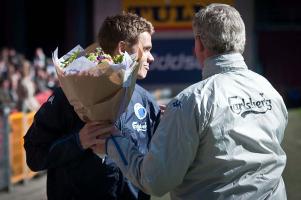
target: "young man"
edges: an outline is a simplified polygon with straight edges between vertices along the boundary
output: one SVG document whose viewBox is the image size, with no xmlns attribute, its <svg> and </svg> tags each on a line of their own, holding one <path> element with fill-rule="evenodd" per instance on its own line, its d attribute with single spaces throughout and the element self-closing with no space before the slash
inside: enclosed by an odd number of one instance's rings
<svg viewBox="0 0 301 200">
<path fill-rule="evenodd" d="M 198 12 L 195 16 L 193 24 L 195 39 L 195 53 L 203 68 L 202 73 L 203 80 L 187 88 L 169 103 L 162 119 L 151 141 L 149 152 L 143 156 L 127 138 L 116 135 L 114 145 L 112 139 L 107 139 L 107 151 L 122 171 L 131 181 L 145 192 L 156 195 L 162 195 L 171 190 L 171 199 L 184 200 L 214 199 L 232 200 L 237 199 L 252 200 L 257 199 L 286 200 L 286 193 L 282 175 L 286 162 L 286 156 L 280 144 L 283 138 L 288 116 L 286 107 L 281 96 L 265 78 L 249 70 L 242 55 L 245 44 L 245 28 L 243 20 L 236 9 L 224 4 L 211 4 Z M 117 144 L 120 151 L 116 151 Z M 119 156 L 124 155 L 124 160 Z"/>
<path fill-rule="evenodd" d="M 47 195 L 49 200 L 56 199 L 66 200 L 71 199 L 147 199 L 150 197 L 141 192 L 131 184 L 125 180 L 120 171 L 113 162 L 108 159 L 103 160 L 93 153 L 91 149 L 97 144 L 97 124 L 85 124 L 79 118 L 65 96 L 60 87 L 54 93 L 35 115 L 34 121 L 24 138 L 28 166 L 34 171 L 47 170 Z M 151 36 L 154 31 L 151 23 L 136 15 L 127 13 L 121 14 L 106 18 L 99 31 L 99 43 L 105 52 L 114 55 L 122 53 L 126 51 L 131 54 L 137 52 L 138 48 L 138 42 L 142 45 L 144 53 L 148 58 L 138 72 L 138 78 L 142 79 L 146 77 L 150 64 L 154 59 L 150 52 L 152 47 Z M 144 154 L 147 150 L 152 133 L 159 111 L 159 109 L 154 100 L 146 90 L 136 85 L 132 98 L 126 111 L 117 122 L 117 125 L 124 134 L 134 141 L 140 152 Z"/>
</svg>

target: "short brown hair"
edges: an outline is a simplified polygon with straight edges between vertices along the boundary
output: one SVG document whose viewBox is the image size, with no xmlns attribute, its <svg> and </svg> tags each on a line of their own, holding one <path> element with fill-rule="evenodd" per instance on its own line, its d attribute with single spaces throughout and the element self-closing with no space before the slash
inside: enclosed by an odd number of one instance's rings
<svg viewBox="0 0 301 200">
<path fill-rule="evenodd" d="M 130 13 L 122 12 L 123 13 L 112 16 L 107 17 L 102 24 L 98 33 L 98 41 L 104 52 L 108 53 L 112 55 L 117 46 L 120 41 L 123 41 L 127 43 L 131 46 L 138 42 L 138 37 L 141 33 L 146 32 L 153 34 L 154 30 L 153 26 L 150 22 L 143 18 L 135 14 Z"/>
</svg>

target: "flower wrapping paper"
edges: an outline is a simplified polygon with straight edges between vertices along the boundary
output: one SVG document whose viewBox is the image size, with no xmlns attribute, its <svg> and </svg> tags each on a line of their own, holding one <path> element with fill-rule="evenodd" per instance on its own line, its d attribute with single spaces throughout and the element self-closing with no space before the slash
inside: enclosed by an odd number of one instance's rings
<svg viewBox="0 0 301 200">
<path fill-rule="evenodd" d="M 84 56 L 96 49 L 97 45 L 94 43 L 84 50 L 79 45 L 58 60 L 58 48 L 53 52 L 52 59 L 55 66 L 60 84 L 68 100 L 81 120 L 85 122 L 94 121 L 111 121 L 113 124 L 125 110 L 128 105 L 135 87 L 138 71 L 145 59 L 140 48 L 136 54 L 130 56 L 129 54 L 124 53 L 122 62 L 117 64 L 108 63 L 106 62 L 97 64 L 90 61 Z M 79 56 L 67 66 L 63 68 L 61 63 L 71 56 L 75 51 L 79 52 Z"/>
</svg>

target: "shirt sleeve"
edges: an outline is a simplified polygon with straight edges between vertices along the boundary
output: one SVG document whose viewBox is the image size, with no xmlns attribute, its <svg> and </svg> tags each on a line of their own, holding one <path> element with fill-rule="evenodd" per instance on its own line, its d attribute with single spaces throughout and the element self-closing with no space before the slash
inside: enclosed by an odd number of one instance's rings
<svg viewBox="0 0 301 200">
<path fill-rule="evenodd" d="M 84 151 L 80 145 L 78 132 L 69 132 L 70 130 L 66 128 L 64 119 L 67 115 L 64 115 L 64 107 L 69 105 L 61 105 L 69 102 L 65 102 L 60 93 L 56 91 L 42 106 L 36 114 L 33 123 L 29 129 L 24 137 L 24 146 L 26 153 L 26 162 L 30 169 L 34 171 L 38 171 L 56 167 L 63 165 L 82 155 Z"/>
<path fill-rule="evenodd" d="M 194 102 L 193 102 L 188 98 L 184 98 L 180 99 L 175 99 L 170 102 L 158 127 L 151 141 L 151 145 L 148 153 L 144 156 L 142 155 L 131 141 L 123 137 L 116 137 L 112 138 L 107 141 L 107 154 L 115 161 L 122 171 L 124 175 L 128 177 L 133 183 L 145 192 L 153 195 L 160 196 L 166 193 L 183 182 L 184 177 L 193 161 L 197 151 L 199 143 L 198 113 Z"/>
</svg>

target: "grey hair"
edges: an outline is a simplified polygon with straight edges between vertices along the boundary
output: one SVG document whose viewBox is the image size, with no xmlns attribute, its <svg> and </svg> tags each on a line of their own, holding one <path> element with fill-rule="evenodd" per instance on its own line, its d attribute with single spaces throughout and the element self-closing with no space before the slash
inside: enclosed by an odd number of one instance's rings
<svg viewBox="0 0 301 200">
<path fill-rule="evenodd" d="M 206 48 L 214 53 L 221 54 L 219 53 L 238 52 L 243 53 L 245 45 L 246 38 L 245 31 L 245 26 L 243 21 L 238 11 L 234 7 L 224 4 L 219 4 L 215 3 L 207 6 L 208 7 L 203 8 L 197 13 L 195 15 L 193 21 L 193 28 L 195 36 L 199 36 L 205 48 Z"/>
</svg>

